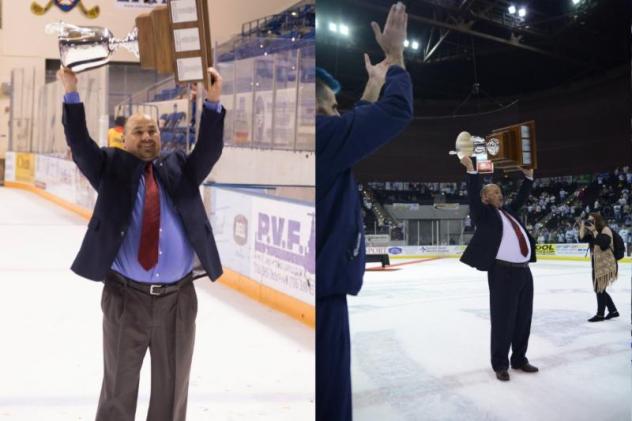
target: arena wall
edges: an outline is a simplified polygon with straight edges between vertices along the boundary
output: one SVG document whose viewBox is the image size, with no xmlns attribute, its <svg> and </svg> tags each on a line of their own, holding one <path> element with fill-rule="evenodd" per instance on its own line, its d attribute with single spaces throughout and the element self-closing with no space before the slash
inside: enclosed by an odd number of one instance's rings
<svg viewBox="0 0 632 421">
<path fill-rule="evenodd" d="M 465 245 L 449 246 L 440 246 L 391 246 L 367 247 L 367 254 L 388 254 L 390 259 L 401 259 L 434 258 L 442 257 L 449 258 L 460 258 L 466 247 Z M 536 255 L 538 260 L 590 261 L 590 257 L 587 243 L 565 243 L 561 244 L 536 244 Z M 625 257 L 618 262 L 621 263 L 632 263 L 632 257 Z"/>
</svg>

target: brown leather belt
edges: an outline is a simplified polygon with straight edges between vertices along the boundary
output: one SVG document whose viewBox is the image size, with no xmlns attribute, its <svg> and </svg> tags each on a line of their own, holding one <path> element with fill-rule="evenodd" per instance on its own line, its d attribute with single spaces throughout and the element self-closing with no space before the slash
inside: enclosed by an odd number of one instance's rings
<svg viewBox="0 0 632 421">
<path fill-rule="evenodd" d="M 164 296 L 176 292 L 182 287 L 193 281 L 193 277 L 191 272 L 176 282 L 167 284 L 152 284 L 144 283 L 132 280 L 115 271 L 110 271 L 106 276 L 106 282 L 114 282 L 131 287 L 132 288 L 153 296 Z"/>
<path fill-rule="evenodd" d="M 497 259 L 496 259 L 495 263 L 498 265 L 508 267 L 521 268 L 525 268 L 529 266 L 529 262 L 519 263 L 509 262 Z"/>
</svg>

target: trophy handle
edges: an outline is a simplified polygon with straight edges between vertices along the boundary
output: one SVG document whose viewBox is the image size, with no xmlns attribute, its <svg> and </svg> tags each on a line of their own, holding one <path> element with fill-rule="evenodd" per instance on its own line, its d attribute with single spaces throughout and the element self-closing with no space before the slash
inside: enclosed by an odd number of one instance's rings
<svg viewBox="0 0 632 421">
<path fill-rule="evenodd" d="M 140 58 L 138 42 L 138 28 L 134 27 L 127 35 L 125 38 L 121 39 L 112 38 L 109 43 L 109 47 L 112 52 L 119 47 L 123 47 L 130 52 L 135 55 L 136 58 Z"/>
<path fill-rule="evenodd" d="M 50 23 L 45 26 L 45 34 L 55 35 L 59 37 L 65 37 L 72 33 L 82 33 L 86 32 L 84 28 L 71 24 L 65 22 L 60 20 L 55 22 Z"/>
</svg>

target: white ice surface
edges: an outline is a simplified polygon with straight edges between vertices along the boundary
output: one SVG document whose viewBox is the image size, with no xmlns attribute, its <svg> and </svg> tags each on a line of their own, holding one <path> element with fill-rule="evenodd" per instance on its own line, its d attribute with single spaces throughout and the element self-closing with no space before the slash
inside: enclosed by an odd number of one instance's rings
<svg viewBox="0 0 632 421">
<path fill-rule="evenodd" d="M 80 278 L 69 270 L 86 228 L 86 221 L 28 192 L 0 187 L 0 420 L 43 421 L 94 420 L 102 376 L 102 350 L 100 297 L 102 284 Z M 196 341 L 191 377 L 187 421 L 225 420 L 313 420 L 314 409 L 314 331 L 303 324 L 251 300 L 222 285 L 204 278 L 196 281 L 199 305 Z M 136 420 L 145 420 L 150 388 L 150 357 L 148 352 L 141 375 L 139 399 Z"/>
<path fill-rule="evenodd" d="M 619 280 L 608 290 L 620 312 L 620 318 L 598 323 L 587 323 L 587 319 L 596 313 L 596 299 L 591 286 L 590 262 L 544 261 L 531 265 L 535 290 L 533 319 L 527 358 L 540 369 L 540 373 L 530 374 L 510 370 L 511 381 L 507 383 L 497 381 L 490 365 L 489 295 L 486 275 L 453 259 L 442 259 L 400 267 L 396 272 L 367 272 L 360 295 L 349 299 L 352 346 L 352 376 L 355 421 L 396 421 L 400 420 L 463 421 L 630 421 L 631 378 L 630 359 L 630 263 L 621 265 Z"/>
</svg>

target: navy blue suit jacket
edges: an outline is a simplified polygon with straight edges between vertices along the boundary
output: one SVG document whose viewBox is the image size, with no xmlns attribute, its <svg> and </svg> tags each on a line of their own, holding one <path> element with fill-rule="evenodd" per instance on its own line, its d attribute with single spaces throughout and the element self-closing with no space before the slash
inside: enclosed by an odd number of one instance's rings
<svg viewBox="0 0 632 421">
<path fill-rule="evenodd" d="M 103 281 L 118 252 L 128 227 L 145 162 L 123 150 L 115 148 L 99 148 L 90 136 L 87 129 L 83 104 L 63 104 L 63 123 L 67 144 L 71 148 L 73 160 L 98 194 L 93 214 L 79 252 L 71 268 L 78 275 L 96 281 Z M 223 147 L 223 125 L 225 110 L 220 113 L 204 109 L 202 116 L 197 144 L 190 155 L 180 152 L 170 153 L 160 157 L 155 165 L 156 175 L 173 202 L 182 221 L 187 236 L 203 269 L 214 282 L 223 272 L 209 221 L 200 194 L 199 187 L 221 155 Z M 195 277 L 204 276 L 196 270 Z"/>
<path fill-rule="evenodd" d="M 317 245 L 317 298 L 343 294 L 357 294 L 361 288 L 365 265 L 365 245 L 358 186 L 351 172 L 352 166 L 391 140 L 405 128 L 413 117 L 412 85 L 409 74 L 400 66 L 391 66 L 387 73 L 382 97 L 376 103 L 360 102 L 351 111 L 339 116 L 316 115 L 316 205 L 317 221 L 316 225 Z"/>
<path fill-rule="evenodd" d="M 479 174 L 467 174 L 467 192 L 471 218 L 476 230 L 460 260 L 466 264 L 482 271 L 487 271 L 491 269 L 496 259 L 502 238 L 503 230 L 502 220 L 497 209 L 490 205 L 486 205 L 481 202 L 480 195 L 482 186 Z M 531 249 L 531 263 L 536 261 L 536 242 L 519 219 L 518 213 L 528 199 L 533 184 L 533 180 L 525 179 L 515 199 L 502 209 L 511 214 L 522 227 L 527 234 Z"/>
</svg>

